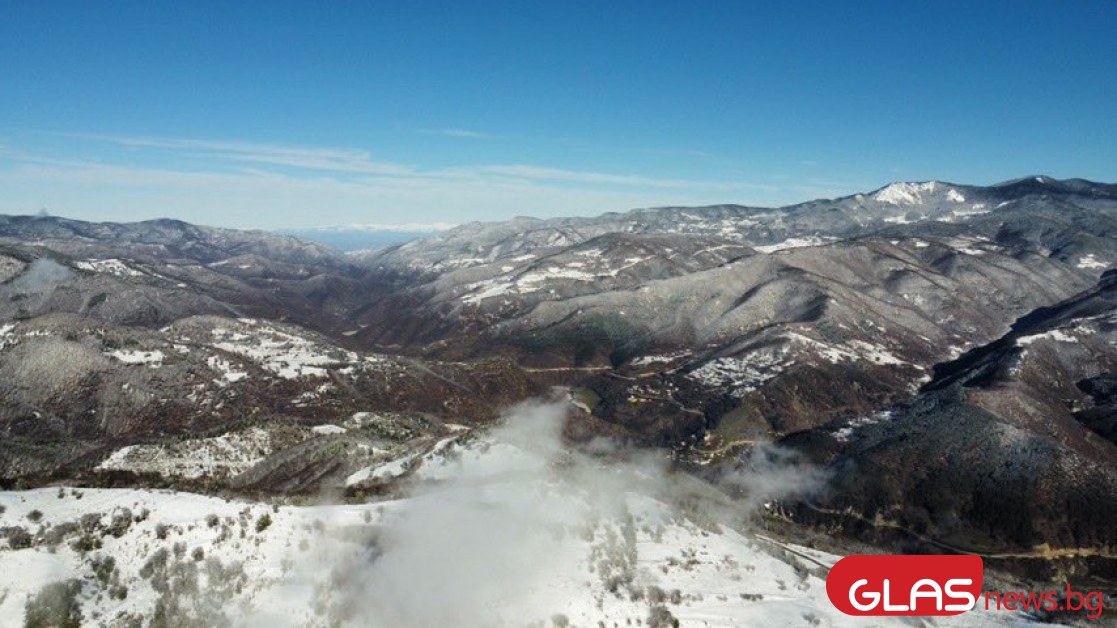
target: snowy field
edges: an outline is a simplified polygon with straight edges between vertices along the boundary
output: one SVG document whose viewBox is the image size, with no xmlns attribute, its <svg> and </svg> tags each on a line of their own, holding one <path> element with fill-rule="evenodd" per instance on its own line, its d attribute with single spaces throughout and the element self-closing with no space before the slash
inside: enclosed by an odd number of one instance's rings
<svg viewBox="0 0 1117 628">
<path fill-rule="evenodd" d="M 559 444 L 563 405 L 518 406 L 501 429 L 463 444 L 445 440 L 409 467 L 409 498 L 355 505 L 265 504 L 165 491 L 55 488 L 0 493 L 0 523 L 8 540 L 0 551 L 0 625 L 21 625 L 26 613 L 66 612 L 80 614 L 82 626 L 146 626 L 152 618 L 173 617 L 186 626 L 783 626 L 911 625 L 881 621 L 867 623 L 840 614 L 826 599 L 824 574 L 839 557 L 749 531 L 737 505 L 705 494 L 696 481 L 668 472 L 660 459 L 616 453 L 607 460 L 571 452 Z M 970 613 L 938 625 L 1012 625 L 1023 619 L 1010 613 Z"/>
</svg>

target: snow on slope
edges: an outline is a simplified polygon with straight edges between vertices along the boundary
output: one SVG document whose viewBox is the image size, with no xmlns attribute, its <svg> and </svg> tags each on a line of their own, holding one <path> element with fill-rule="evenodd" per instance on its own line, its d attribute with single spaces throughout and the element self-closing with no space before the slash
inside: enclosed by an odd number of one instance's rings
<svg viewBox="0 0 1117 628">
<path fill-rule="evenodd" d="M 121 277 L 141 277 L 146 274 L 130 266 L 120 259 L 91 259 L 84 261 L 79 261 L 75 262 L 75 266 L 80 269 L 91 272 L 112 274 Z"/>
<path fill-rule="evenodd" d="M 564 280 L 591 282 L 616 276 L 621 272 L 646 261 L 646 257 L 637 256 L 624 259 L 613 267 L 605 260 L 569 261 L 560 266 L 546 266 L 528 271 L 514 277 L 510 275 L 517 269 L 513 266 L 504 266 L 500 268 L 504 275 L 498 278 L 479 281 L 465 286 L 467 294 L 461 298 L 462 302 L 470 304 L 477 304 L 488 298 L 508 294 L 524 294 L 542 291 L 551 281 Z M 600 255 L 600 251 L 580 251 L 578 255 L 591 258 Z"/>
<path fill-rule="evenodd" d="M 787 249 L 820 246 L 837 240 L 837 238 L 830 237 L 807 236 L 809 237 L 792 237 L 778 243 L 769 245 L 759 245 L 752 247 L 756 250 L 765 253 L 771 253 Z"/>
<path fill-rule="evenodd" d="M 746 357 L 723 357 L 712 360 L 690 373 L 689 377 L 711 388 L 729 388 L 733 396 L 740 397 L 758 388 L 775 377 L 793 362 L 787 356 L 789 347 L 783 346 L 768 348 L 753 352 Z"/>
<path fill-rule="evenodd" d="M 200 343 L 244 358 L 285 379 L 295 379 L 300 377 L 325 378 L 329 368 L 337 368 L 365 362 L 380 362 L 379 356 L 361 354 L 339 348 L 322 339 L 315 338 L 313 334 L 297 328 L 257 319 L 243 318 L 226 321 L 209 329 L 181 331 L 172 326 L 166 330 L 175 332 L 175 341 L 183 343 Z M 219 358 L 211 358 L 210 366 L 221 372 L 224 383 L 233 383 L 247 376 L 246 372 L 234 368 L 229 361 Z"/>
<path fill-rule="evenodd" d="M 189 439 L 174 443 L 159 445 L 130 445 L 118 449 L 98 465 L 97 470 L 124 470 L 140 473 L 157 473 L 166 477 L 180 477 L 189 479 L 218 476 L 231 476 L 248 469 L 273 452 L 271 433 L 259 428 L 250 428 L 241 432 L 232 432 L 211 438 Z"/>
<path fill-rule="evenodd" d="M 86 625 L 128 625 L 128 620 L 165 613 L 192 625 L 285 626 L 571 626 L 620 625 L 682 626 L 907 625 L 889 620 L 864 621 L 842 615 L 827 601 L 823 577 L 838 557 L 750 532 L 734 504 L 681 475 L 667 473 L 659 459 L 643 456 L 592 458 L 563 449 L 559 435 L 565 407 L 535 404 L 514 408 L 505 426 L 465 447 L 446 444 L 441 457 L 426 457 L 410 498 L 345 506 L 276 506 L 161 491 L 44 489 L 0 493 L 0 526 L 23 526 L 31 531 L 30 547 L 0 550 L 0 625 L 20 624 L 27 604 L 39 605 L 38 593 L 49 583 L 76 577 L 84 582 L 75 595 Z M 1012 625 L 1023 618 L 1016 614 L 972 612 L 939 625 Z"/>
<path fill-rule="evenodd" d="M 946 199 L 954 203 L 961 203 L 965 202 L 964 196 L 954 189 L 945 186 L 939 182 L 931 181 L 922 183 L 911 183 L 901 182 L 893 183 L 878 191 L 873 197 L 875 201 L 895 205 L 918 205 L 924 203 L 940 189 L 946 190 L 943 193 Z"/>
<path fill-rule="evenodd" d="M 0 325 L 0 350 L 6 347 L 8 343 L 12 341 L 14 337 L 13 331 L 17 328 L 17 324 L 15 323 Z"/>
<path fill-rule="evenodd" d="M 714 358 L 686 376 L 710 388 L 725 388 L 733 397 L 740 397 L 760 387 L 794 364 L 809 361 L 823 361 L 836 364 L 859 361 L 882 365 L 903 366 L 917 371 L 922 369 L 901 359 L 889 351 L 887 347 L 857 339 L 850 339 L 840 343 L 827 343 L 798 332 L 786 332 L 775 339 L 779 343 L 739 356 Z"/>
<path fill-rule="evenodd" d="M 1103 269 L 1108 267 L 1108 263 L 1099 259 L 1093 254 L 1089 254 L 1080 258 L 1076 264 L 1077 268 L 1088 269 Z"/>
<path fill-rule="evenodd" d="M 123 363 L 132 365 L 141 364 L 148 364 L 155 368 L 161 365 L 166 355 L 160 350 L 147 351 L 135 350 L 115 350 L 107 354 Z"/>
</svg>

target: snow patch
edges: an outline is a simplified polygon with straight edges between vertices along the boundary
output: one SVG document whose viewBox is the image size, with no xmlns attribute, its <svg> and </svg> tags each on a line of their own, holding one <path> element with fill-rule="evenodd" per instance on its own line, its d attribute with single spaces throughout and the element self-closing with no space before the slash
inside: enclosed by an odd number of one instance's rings
<svg viewBox="0 0 1117 628">
<path fill-rule="evenodd" d="M 248 372 L 234 369 L 231 362 L 217 356 L 212 356 L 207 359 L 207 363 L 209 367 L 221 373 L 221 377 L 216 380 L 220 385 L 225 385 L 239 381 L 247 377 Z"/>
<path fill-rule="evenodd" d="M 850 340 L 840 344 L 829 344 L 796 332 L 790 332 L 784 336 L 793 344 L 803 346 L 810 352 L 832 363 L 839 363 L 845 361 L 868 361 L 876 364 L 893 365 L 904 365 L 908 363 L 891 353 L 885 347 L 857 339 Z"/>
<path fill-rule="evenodd" d="M 926 219 L 927 217 L 925 214 L 913 219 L 910 219 L 903 215 L 886 217 L 882 221 L 892 224 L 912 224 Z"/>
<path fill-rule="evenodd" d="M 1026 346 L 1041 340 L 1053 340 L 1059 342 L 1070 343 L 1074 343 L 1078 342 L 1077 338 L 1059 329 L 1055 329 L 1047 332 L 1019 337 L 1015 340 L 1018 346 Z"/>
<path fill-rule="evenodd" d="M 894 205 L 914 205 L 923 203 L 923 193 L 933 193 L 938 183 L 932 181 L 924 183 L 911 183 L 899 182 L 890 184 L 876 193 L 873 198 L 877 201 Z"/>
<path fill-rule="evenodd" d="M 240 432 L 231 432 L 217 437 L 198 439 L 189 439 L 165 445 L 149 445 L 145 444 L 126 446 L 115 451 L 97 466 L 97 470 L 124 470 L 140 473 L 157 473 L 164 476 L 191 479 L 213 476 L 232 476 L 247 470 L 272 452 L 270 433 L 260 428 L 250 428 Z"/>
<path fill-rule="evenodd" d="M 123 277 L 128 276 L 136 277 L 139 276 L 144 276 L 144 273 L 130 266 L 120 259 L 111 258 L 101 260 L 95 259 L 91 259 L 84 261 L 78 261 L 74 264 L 79 269 L 92 272 L 110 274 Z"/>
<path fill-rule="evenodd" d="M 1086 269 L 1103 269 L 1109 266 L 1107 262 L 1100 260 L 1093 254 L 1089 254 L 1079 258 L 1077 265 L 1076 263 L 1077 268 Z"/>
<path fill-rule="evenodd" d="M 571 280 L 581 282 L 591 282 L 614 277 L 623 271 L 647 260 L 647 257 L 627 257 L 616 266 L 610 266 L 608 261 L 600 257 L 601 251 L 596 250 L 578 251 L 577 255 L 595 258 L 598 267 L 586 269 L 588 261 L 570 261 L 561 266 L 550 266 L 529 271 L 511 280 L 506 278 L 485 280 L 465 285 L 466 294 L 460 297 L 461 301 L 468 304 L 478 304 L 487 299 L 507 294 L 525 294 L 542 291 L 549 282 L 561 280 Z"/>
<path fill-rule="evenodd" d="M 213 347 L 248 359 L 258 364 L 263 368 L 285 379 L 308 377 L 325 378 L 329 369 L 363 361 L 361 356 L 354 352 L 319 343 L 297 333 L 251 319 L 239 319 L 240 329 L 229 329 L 218 327 L 212 330 Z M 366 356 L 364 360 L 376 360 L 370 356 Z"/>
<path fill-rule="evenodd" d="M 642 356 L 632 360 L 630 364 L 633 366 L 648 366 L 654 364 L 667 363 L 671 363 L 689 356 L 691 352 L 685 351 L 664 355 L 650 355 Z"/>
<path fill-rule="evenodd" d="M 791 362 L 787 358 L 787 346 L 777 346 L 755 351 L 743 357 L 724 357 L 713 359 L 686 376 L 710 388 L 728 388 L 731 396 L 739 398 L 755 390 L 782 372 Z"/>
<path fill-rule="evenodd" d="M 875 201 L 893 205 L 920 205 L 934 200 L 933 196 L 938 191 L 944 189 L 943 196 L 946 200 L 955 203 L 964 203 L 967 199 L 957 190 L 946 186 L 936 181 L 917 183 L 901 182 L 893 183 L 878 191 L 873 197 Z"/>
<path fill-rule="evenodd" d="M 855 431 L 860 428 L 870 425 L 890 421 L 893 417 L 893 412 L 889 410 L 885 410 L 876 412 L 868 416 L 863 416 L 857 417 L 851 420 L 844 426 L 831 434 L 834 439 L 840 442 L 848 442 Z"/>
<path fill-rule="evenodd" d="M 132 350 L 116 350 L 106 354 L 125 364 L 148 364 L 155 368 L 161 366 L 166 354 L 159 350 L 148 351 Z"/>
<path fill-rule="evenodd" d="M 949 239 L 946 243 L 949 246 L 960 252 L 968 255 L 979 256 L 985 255 L 988 251 L 982 248 L 978 248 L 978 246 L 987 244 L 989 240 L 983 237 L 975 237 L 961 236 Z"/>
<path fill-rule="evenodd" d="M 13 332 L 18 324 L 12 323 L 0 326 L 0 349 L 5 348 L 14 338 Z"/>
<path fill-rule="evenodd" d="M 763 253 L 771 253 L 782 250 L 807 247 L 820 246 L 837 240 L 837 238 L 831 237 L 808 236 L 806 237 L 795 237 L 789 238 L 779 243 L 768 245 L 761 245 L 753 246 L 754 249 Z"/>
<path fill-rule="evenodd" d="M 331 424 L 323 424 L 311 428 L 312 432 L 319 435 L 331 435 L 344 434 L 348 432 L 346 428 Z"/>
</svg>

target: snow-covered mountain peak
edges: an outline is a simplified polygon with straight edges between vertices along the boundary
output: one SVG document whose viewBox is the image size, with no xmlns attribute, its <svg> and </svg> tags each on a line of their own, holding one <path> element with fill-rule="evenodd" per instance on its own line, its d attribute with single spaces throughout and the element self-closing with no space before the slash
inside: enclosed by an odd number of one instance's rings
<svg viewBox="0 0 1117 628">
<path fill-rule="evenodd" d="M 916 205 L 924 203 L 934 196 L 941 195 L 947 200 L 957 203 L 965 202 L 964 196 L 955 189 L 938 181 L 916 182 L 899 182 L 893 183 L 877 191 L 873 199 L 880 202 L 895 205 Z"/>
</svg>

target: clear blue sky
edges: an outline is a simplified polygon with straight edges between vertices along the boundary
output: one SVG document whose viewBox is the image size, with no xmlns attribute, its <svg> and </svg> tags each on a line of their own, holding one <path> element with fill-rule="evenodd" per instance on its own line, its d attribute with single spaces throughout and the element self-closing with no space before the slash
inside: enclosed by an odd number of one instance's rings
<svg viewBox="0 0 1117 628">
<path fill-rule="evenodd" d="M 51 2 L 9 0 L 0 6 L 0 213 L 31 213 L 45 207 L 52 213 L 93 220 L 129 220 L 166 216 L 228 226 L 287 227 L 347 223 L 450 223 L 524 215 L 592 214 L 641 206 L 727 202 L 773 205 L 873 189 L 893 180 L 943 180 L 984 184 L 1032 173 L 1117 181 L 1117 3 L 1112 0 L 919 2 L 334 2 Z"/>
</svg>

